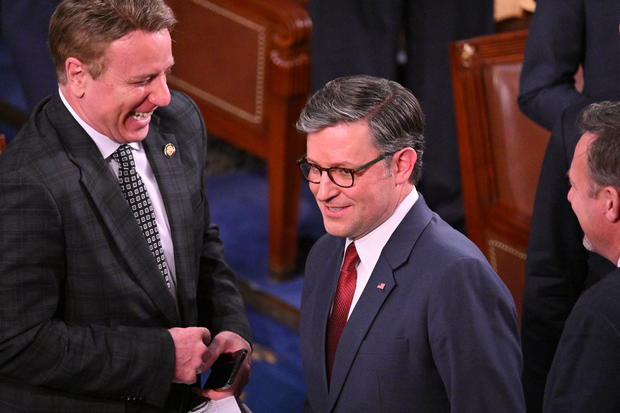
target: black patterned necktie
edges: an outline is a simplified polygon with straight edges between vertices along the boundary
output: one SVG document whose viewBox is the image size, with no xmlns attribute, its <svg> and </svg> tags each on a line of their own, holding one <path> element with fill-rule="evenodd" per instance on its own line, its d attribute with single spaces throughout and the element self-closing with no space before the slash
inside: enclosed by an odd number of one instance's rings
<svg viewBox="0 0 620 413">
<path fill-rule="evenodd" d="M 133 155 L 129 145 L 123 144 L 112 154 L 112 158 L 119 164 L 119 169 L 118 176 L 121 189 L 146 239 L 148 246 L 156 261 L 157 265 L 163 276 L 167 287 L 173 292 L 175 287 L 166 262 L 155 218 L 154 210 L 147 191 L 140 177 L 136 171 Z"/>
</svg>

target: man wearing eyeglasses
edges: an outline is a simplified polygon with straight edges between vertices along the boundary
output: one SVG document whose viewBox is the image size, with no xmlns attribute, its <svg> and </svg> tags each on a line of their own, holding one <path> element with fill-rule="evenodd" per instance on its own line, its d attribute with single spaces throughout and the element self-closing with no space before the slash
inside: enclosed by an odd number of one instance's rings
<svg viewBox="0 0 620 413">
<path fill-rule="evenodd" d="M 317 201 L 328 233 L 315 244 L 307 259 L 301 313 L 300 331 L 304 372 L 308 398 L 306 410 L 313 412 L 525 412 L 520 380 L 521 360 L 514 303 L 508 290 L 476 247 L 429 209 L 415 186 L 421 177 L 424 142 L 422 111 L 416 98 L 407 90 L 393 81 L 366 76 L 336 78 L 313 95 L 301 113 L 297 128 L 307 134 L 307 154 L 299 162 L 299 167 Z"/>
</svg>

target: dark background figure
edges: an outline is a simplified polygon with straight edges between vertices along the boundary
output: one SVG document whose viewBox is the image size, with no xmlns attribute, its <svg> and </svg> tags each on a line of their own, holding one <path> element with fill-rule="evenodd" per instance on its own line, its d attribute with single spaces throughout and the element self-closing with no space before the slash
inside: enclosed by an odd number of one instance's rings
<svg viewBox="0 0 620 413">
<path fill-rule="evenodd" d="M 538 185 L 528 246 L 522 318 L 522 344 L 524 359 L 523 383 L 529 412 L 541 412 L 545 381 L 566 319 L 579 295 L 608 271 L 609 264 L 597 254 L 587 252 L 582 244 L 582 233 L 575 216 L 566 200 L 568 181 L 566 176 L 580 132 L 577 126 L 578 113 L 590 102 L 620 98 L 620 3 L 616 0 L 539 0 L 532 18 L 521 77 L 519 103 L 522 111 L 533 120 L 553 132 L 545 156 Z M 583 94 L 576 90 L 574 76 L 581 64 L 583 71 Z"/>
<path fill-rule="evenodd" d="M 620 18 L 620 3 L 616 0 L 538 0 L 530 25 L 528 41 L 521 75 L 519 105 L 524 114 L 550 131 L 564 109 L 572 104 L 585 103 L 587 98 L 596 98 L 613 94 L 620 95 L 620 44 L 618 29 Z M 583 68 L 583 91 L 581 94 L 575 87 L 574 76 L 581 64 Z"/>
<path fill-rule="evenodd" d="M 581 137 L 576 145 L 569 172 L 570 188 L 567 197 L 585 235 L 584 239 L 589 248 L 604 257 L 611 272 L 581 295 L 567 319 L 549 374 L 545 390 L 544 413 L 614 413 L 620 411 L 620 353 L 618 349 L 620 345 L 620 308 L 617 303 L 620 292 L 620 271 L 615 267 L 619 262 L 620 254 L 620 101 L 600 103 L 588 106 L 580 117 Z"/>
<path fill-rule="evenodd" d="M 57 88 L 57 82 L 50 53 L 47 44 L 49 19 L 60 0 L 0 0 L 0 40 L 9 50 L 14 69 L 25 97 L 27 106 L 26 111 L 30 112 L 39 101 L 54 92 Z"/>
<path fill-rule="evenodd" d="M 312 89 L 316 90 L 335 77 L 353 74 L 368 74 L 399 81 L 418 97 L 426 116 L 426 131 L 425 170 L 420 185 L 431 208 L 452 225 L 462 230 L 464 226 L 463 208 L 460 187 L 459 161 L 456 141 L 449 61 L 448 45 L 451 41 L 494 32 L 493 0 L 446 1 L 362 0 L 310 0 L 309 7 L 313 24 L 313 33 L 311 46 L 312 66 L 311 73 Z M 397 59 L 399 52 L 404 49 L 407 59 Z"/>
</svg>

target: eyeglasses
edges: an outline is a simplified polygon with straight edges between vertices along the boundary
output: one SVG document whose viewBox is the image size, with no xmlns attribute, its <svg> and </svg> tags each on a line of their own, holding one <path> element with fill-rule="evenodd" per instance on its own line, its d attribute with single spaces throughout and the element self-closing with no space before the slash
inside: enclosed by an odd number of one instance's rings
<svg viewBox="0 0 620 413">
<path fill-rule="evenodd" d="M 358 168 L 353 169 L 338 167 L 324 168 L 315 164 L 308 162 L 305 156 L 298 160 L 297 162 L 303 177 L 308 182 L 316 184 L 320 183 L 320 181 L 323 171 L 327 172 L 329 179 L 336 185 L 343 188 L 353 187 L 355 175 L 384 159 L 391 154 L 383 154 Z"/>
</svg>

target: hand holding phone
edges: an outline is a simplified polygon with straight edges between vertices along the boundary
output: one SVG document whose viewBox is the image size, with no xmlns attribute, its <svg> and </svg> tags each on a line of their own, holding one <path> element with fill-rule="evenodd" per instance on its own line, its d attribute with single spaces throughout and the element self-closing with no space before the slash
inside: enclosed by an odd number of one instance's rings
<svg viewBox="0 0 620 413">
<path fill-rule="evenodd" d="M 248 352 L 245 348 L 232 353 L 222 353 L 214 363 L 211 368 L 211 370 L 203 388 L 204 389 L 225 390 L 231 387 L 235 380 L 237 375 Z"/>
</svg>

